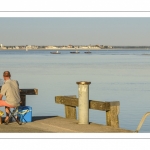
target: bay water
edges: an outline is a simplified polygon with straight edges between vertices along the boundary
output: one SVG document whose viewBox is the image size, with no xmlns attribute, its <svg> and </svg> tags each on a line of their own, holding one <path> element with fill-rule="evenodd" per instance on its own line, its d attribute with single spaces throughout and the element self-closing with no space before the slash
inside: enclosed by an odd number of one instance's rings
<svg viewBox="0 0 150 150">
<path fill-rule="evenodd" d="M 132 130 L 136 130 L 137 127 L 142 117 L 146 112 L 150 112 L 150 50 L 142 49 L 131 49 L 123 50 L 101 50 L 91 51 L 91 54 L 85 54 L 83 50 L 78 54 L 71 54 L 69 50 L 60 51 L 62 54 L 51 54 L 49 50 L 0 50 L 0 85 L 3 81 L 2 75 L 5 70 L 11 71 L 12 79 L 18 80 L 20 89 L 27 89 L 38 88 L 38 95 L 26 95 L 26 106 L 32 106 L 33 116 L 58 116 L 65 117 L 64 105 L 58 104 L 55 103 L 55 96 L 74 95 L 78 96 L 78 88 L 77 81 L 90 81 L 89 90 L 89 100 L 106 101 L 120 101 L 119 124 L 121 128 Z M 106 113 L 103 111 L 93 110 L 89 109 L 89 121 L 95 123 L 102 124 L 106 124 Z M 147 117 L 139 133 L 150 133 L 150 117 Z M 5 108 L 0 108 L 3 112 Z M 77 110 L 77 116 L 78 114 L 78 108 Z"/>
</svg>

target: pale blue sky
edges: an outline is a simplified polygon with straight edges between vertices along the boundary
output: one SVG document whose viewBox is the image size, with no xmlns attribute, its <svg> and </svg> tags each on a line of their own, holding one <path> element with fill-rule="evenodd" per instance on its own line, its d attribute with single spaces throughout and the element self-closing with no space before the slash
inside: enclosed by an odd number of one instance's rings
<svg viewBox="0 0 150 150">
<path fill-rule="evenodd" d="M 59 18 L 55 17 L 47 18 L 38 18 L 40 17 L 32 18 L 6 18 L 0 17 L 0 44 L 7 45 L 70 45 L 68 44 L 77 45 L 87 45 L 91 44 L 110 45 L 114 45 L 112 46 L 118 45 L 133 46 L 131 45 L 140 46 L 150 46 L 150 18 L 138 18 L 140 17 L 134 18 L 114 18 L 110 17 L 110 18 L 101 17 L 89 18 L 91 17 L 83 18 L 78 17 L 76 18 L 71 17 L 65 18 L 61 17 Z"/>
</svg>

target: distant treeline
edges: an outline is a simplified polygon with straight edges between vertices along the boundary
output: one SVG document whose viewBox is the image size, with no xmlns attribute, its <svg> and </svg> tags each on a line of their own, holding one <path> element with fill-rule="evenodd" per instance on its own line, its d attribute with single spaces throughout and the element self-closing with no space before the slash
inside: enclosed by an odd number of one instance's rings
<svg viewBox="0 0 150 150">
<path fill-rule="evenodd" d="M 112 46 L 112 48 L 150 48 L 150 46 Z"/>
</svg>

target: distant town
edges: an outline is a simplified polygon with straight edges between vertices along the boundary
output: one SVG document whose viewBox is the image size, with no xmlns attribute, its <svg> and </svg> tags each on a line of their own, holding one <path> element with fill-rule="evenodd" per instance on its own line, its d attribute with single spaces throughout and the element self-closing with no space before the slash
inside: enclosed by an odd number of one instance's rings
<svg viewBox="0 0 150 150">
<path fill-rule="evenodd" d="M 49 50 L 53 49 L 51 50 L 60 49 L 60 50 L 63 49 L 61 50 L 66 49 L 64 50 L 69 49 L 89 49 L 93 50 L 92 49 L 96 50 L 97 48 L 97 50 L 102 49 L 121 49 L 119 48 L 124 49 L 133 49 L 131 48 L 135 49 L 140 48 L 146 49 L 150 49 L 150 46 L 116 46 L 100 45 L 90 45 L 92 44 L 88 45 L 66 45 L 56 46 L 48 45 L 44 46 L 32 45 L 19 45 L 21 46 L 12 45 L 6 46 L 2 44 L 0 44 L 0 49 L 5 50 L 13 49 L 18 50 L 16 49 L 20 50 L 23 49 L 21 50 L 25 49 L 32 50 L 42 49 Z"/>
</svg>

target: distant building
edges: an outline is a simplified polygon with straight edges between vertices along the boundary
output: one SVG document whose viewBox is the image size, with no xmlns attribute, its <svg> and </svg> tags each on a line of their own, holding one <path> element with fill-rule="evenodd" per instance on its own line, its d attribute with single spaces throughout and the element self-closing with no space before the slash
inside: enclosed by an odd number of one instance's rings
<svg viewBox="0 0 150 150">
<path fill-rule="evenodd" d="M 0 45 L 1 49 L 3 46 L 1 43 Z"/>
<path fill-rule="evenodd" d="M 17 46 L 15 46 L 15 49 L 19 49 L 19 47 Z"/>
<path fill-rule="evenodd" d="M 55 46 L 46 46 L 45 49 L 57 49 L 59 47 Z"/>
<path fill-rule="evenodd" d="M 86 49 L 89 47 L 87 46 L 83 46 L 80 48 Z"/>
<path fill-rule="evenodd" d="M 39 46 L 31 45 L 26 45 L 26 48 L 29 49 L 37 49 L 38 47 Z"/>
<path fill-rule="evenodd" d="M 74 46 L 72 45 L 68 45 L 67 48 L 74 48 Z"/>
</svg>

